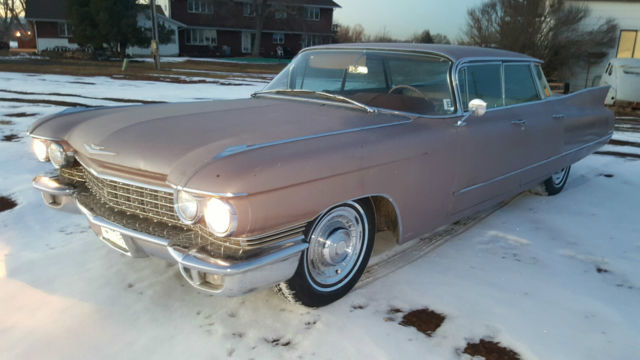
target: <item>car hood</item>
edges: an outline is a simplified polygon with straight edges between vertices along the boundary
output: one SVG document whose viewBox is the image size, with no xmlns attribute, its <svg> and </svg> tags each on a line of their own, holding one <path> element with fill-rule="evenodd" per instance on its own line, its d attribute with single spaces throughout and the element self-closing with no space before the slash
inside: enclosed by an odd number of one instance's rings
<svg viewBox="0 0 640 360">
<path fill-rule="evenodd" d="M 106 109 L 75 114 L 84 118 L 64 137 L 83 157 L 134 169 L 167 175 L 170 181 L 180 184 L 186 181 L 193 172 L 220 157 L 232 154 L 241 149 L 252 151 L 290 141 L 302 141 L 306 137 L 329 136 L 364 127 L 378 126 L 406 120 L 402 117 L 380 114 L 370 114 L 357 109 L 293 100 L 260 98 L 252 99 L 152 105 Z"/>
</svg>

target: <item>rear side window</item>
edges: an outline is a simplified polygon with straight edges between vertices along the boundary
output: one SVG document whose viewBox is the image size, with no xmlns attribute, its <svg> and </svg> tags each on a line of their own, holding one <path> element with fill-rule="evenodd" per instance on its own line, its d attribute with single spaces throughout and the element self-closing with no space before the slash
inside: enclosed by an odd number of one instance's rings
<svg viewBox="0 0 640 360">
<path fill-rule="evenodd" d="M 458 81 L 460 88 L 464 109 L 467 112 L 468 106 L 469 101 L 477 98 L 481 99 L 487 103 L 487 108 L 495 108 L 503 105 L 502 94 L 502 83 L 501 64 L 482 64 L 480 65 L 471 65 L 467 66 L 460 71 L 458 75 Z"/>
<path fill-rule="evenodd" d="M 538 89 L 531 72 L 531 68 L 530 64 L 505 64 L 504 67 L 505 89 L 505 105 L 512 105 L 540 100 L 540 97 Z"/>
</svg>

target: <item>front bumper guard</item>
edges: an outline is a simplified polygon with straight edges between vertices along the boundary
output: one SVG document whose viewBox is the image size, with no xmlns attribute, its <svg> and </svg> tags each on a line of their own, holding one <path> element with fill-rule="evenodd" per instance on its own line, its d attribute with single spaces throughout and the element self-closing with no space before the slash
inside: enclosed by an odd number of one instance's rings
<svg viewBox="0 0 640 360">
<path fill-rule="evenodd" d="M 243 260 L 230 260 L 222 258 L 213 258 L 194 250 L 186 252 L 169 246 L 169 240 L 137 231 L 132 230 L 107 220 L 93 213 L 75 199 L 76 188 L 60 183 L 57 178 L 41 175 L 33 178 L 33 186 L 41 192 L 46 205 L 59 210 L 82 213 L 87 218 L 92 229 L 105 244 L 117 251 L 134 258 L 152 256 L 159 257 L 178 264 L 181 274 L 192 286 L 209 293 L 226 296 L 237 296 L 287 280 L 293 276 L 298 265 L 300 255 L 308 246 L 302 235 L 288 240 L 283 247 Z M 103 229 L 115 231 L 121 235 L 126 248 L 107 239 Z"/>
</svg>

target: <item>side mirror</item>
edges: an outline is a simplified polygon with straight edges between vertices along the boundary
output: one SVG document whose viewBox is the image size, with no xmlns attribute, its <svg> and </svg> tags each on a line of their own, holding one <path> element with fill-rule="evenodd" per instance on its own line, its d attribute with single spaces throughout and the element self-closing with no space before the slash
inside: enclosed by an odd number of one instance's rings
<svg viewBox="0 0 640 360">
<path fill-rule="evenodd" d="M 477 99 L 477 98 L 470 101 L 468 107 L 472 115 L 478 117 L 482 116 L 486 113 L 487 107 L 487 103 L 480 99 Z"/>
<path fill-rule="evenodd" d="M 469 113 L 460 119 L 456 124 L 457 127 L 462 127 L 466 126 L 466 120 L 471 116 L 481 117 L 486 113 L 487 107 L 487 103 L 480 99 L 477 98 L 470 101 L 468 105 Z"/>
</svg>

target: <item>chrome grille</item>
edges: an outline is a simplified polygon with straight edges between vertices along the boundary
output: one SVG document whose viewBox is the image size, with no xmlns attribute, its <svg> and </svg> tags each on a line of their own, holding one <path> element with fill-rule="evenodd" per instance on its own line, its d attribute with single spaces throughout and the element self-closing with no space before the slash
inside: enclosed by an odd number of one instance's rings
<svg viewBox="0 0 640 360">
<path fill-rule="evenodd" d="M 74 166 L 66 168 L 60 168 L 60 175 L 67 180 L 74 183 L 82 182 L 86 182 L 85 175 L 85 171 L 83 167 L 79 165 Z"/>
<path fill-rule="evenodd" d="M 162 191 L 124 183 L 98 177 L 88 171 L 84 171 L 86 181 L 86 185 L 93 194 L 102 201 L 116 209 L 130 214 L 134 214 L 155 220 L 177 225 L 184 226 L 174 211 L 173 192 Z"/>
<path fill-rule="evenodd" d="M 307 223 L 300 224 L 252 238 L 219 238 L 213 235 L 203 223 L 189 225 L 183 224 L 175 213 L 174 206 L 173 192 L 157 190 L 145 187 L 133 185 L 96 176 L 82 166 L 78 165 L 73 167 L 60 169 L 60 176 L 65 180 L 77 184 L 84 183 L 84 190 L 79 193 L 78 198 L 85 206 L 89 206 L 94 213 L 108 220 L 130 229 L 165 238 L 169 240 L 169 246 L 187 251 L 191 249 L 198 248 L 205 253 L 220 255 L 249 256 L 253 251 L 274 245 L 285 243 L 289 240 L 303 236 Z"/>
</svg>

